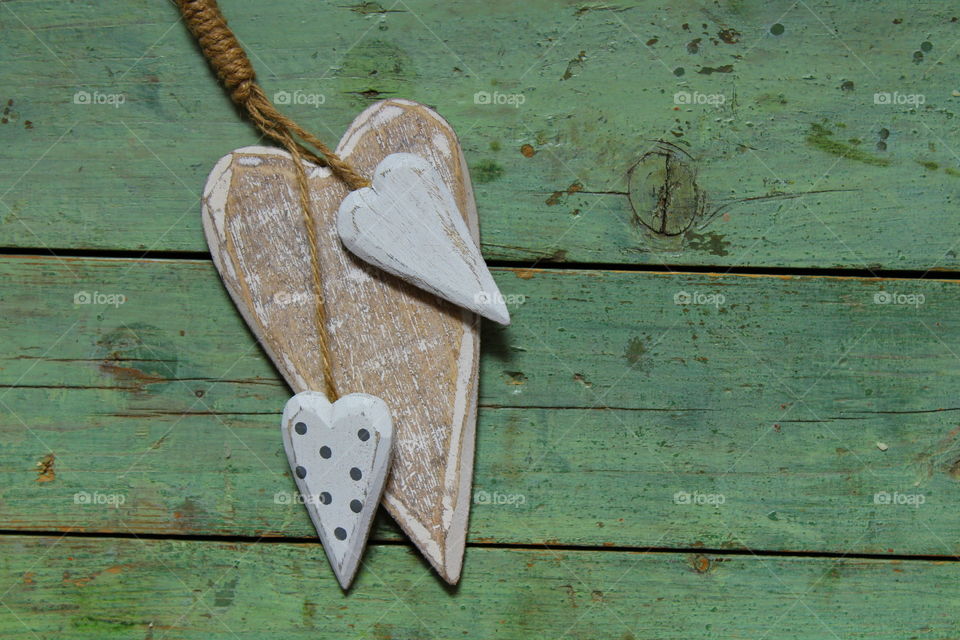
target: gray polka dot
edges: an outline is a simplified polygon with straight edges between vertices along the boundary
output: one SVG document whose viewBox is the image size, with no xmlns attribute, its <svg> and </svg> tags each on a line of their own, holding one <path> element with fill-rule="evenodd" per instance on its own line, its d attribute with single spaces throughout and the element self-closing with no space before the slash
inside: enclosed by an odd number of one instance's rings
<svg viewBox="0 0 960 640">
<path fill-rule="evenodd" d="M 345 529 L 341 527 L 337 527 L 334 531 L 335 537 L 339 540 L 345 540 L 347 536 Z"/>
<path fill-rule="evenodd" d="M 319 497 L 320 501 L 323 505 L 327 505 L 331 504 L 332 500 L 332 495 L 328 492 L 322 492 Z"/>
<path fill-rule="evenodd" d="M 300 435 L 304 435 L 307 430 L 307 425 L 303 422 L 297 422 L 295 425 L 295 431 Z"/>
<path fill-rule="evenodd" d="M 327 446 L 324 446 L 320 448 L 320 454 L 324 459 L 328 459 L 331 457 L 332 453 L 331 449 Z"/>
<path fill-rule="evenodd" d="M 358 438 L 362 441 L 366 441 L 370 438 L 370 434 L 368 430 L 362 428 L 357 432 Z"/>
<path fill-rule="evenodd" d="M 355 499 L 351 501 L 350 506 L 351 510 L 355 513 L 359 513 L 363 510 L 363 505 L 361 501 Z"/>
<path fill-rule="evenodd" d="M 295 470 L 296 476 L 300 479 L 301 479 L 305 478 L 307 474 L 307 470 L 303 467 L 301 466 L 297 466 Z"/>
<path fill-rule="evenodd" d="M 351 478 L 356 481 L 360 480 L 362 477 L 362 473 L 360 469 L 356 467 L 351 468 L 349 473 Z"/>
</svg>

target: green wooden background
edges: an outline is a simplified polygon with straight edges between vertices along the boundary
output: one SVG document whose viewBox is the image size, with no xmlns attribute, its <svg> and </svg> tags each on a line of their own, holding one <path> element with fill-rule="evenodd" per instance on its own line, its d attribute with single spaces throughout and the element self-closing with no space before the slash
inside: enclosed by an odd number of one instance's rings
<svg viewBox="0 0 960 640">
<path fill-rule="evenodd" d="M 484 327 L 474 502 L 462 585 L 445 588 L 386 515 L 379 520 L 354 589 L 340 593 L 293 488 L 275 425 L 289 392 L 235 312 L 208 258 L 197 201 L 207 173 L 220 155 L 258 140 L 210 75 L 171 3 L 10 0 L 0 3 L 0 345 L 0 637 L 71 638 L 891 638 L 960 638 L 960 419 L 956 382 L 960 374 L 959 215 L 960 8 L 944 2 L 579 1 L 469 2 L 465 0 L 356 2 L 222 0 L 270 95 L 292 97 L 284 110 L 332 144 L 366 104 L 395 95 L 431 104 L 456 127 L 471 167 L 482 223 L 482 249 L 503 292 L 514 297 L 511 328 Z M 680 181 L 665 214 L 671 235 L 651 231 L 653 191 L 671 177 Z M 684 168 L 665 176 L 662 149 Z"/>
</svg>

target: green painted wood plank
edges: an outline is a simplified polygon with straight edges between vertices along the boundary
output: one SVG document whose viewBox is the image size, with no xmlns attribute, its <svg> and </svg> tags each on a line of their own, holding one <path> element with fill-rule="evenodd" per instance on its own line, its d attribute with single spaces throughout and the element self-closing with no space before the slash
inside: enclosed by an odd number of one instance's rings
<svg viewBox="0 0 960 640">
<path fill-rule="evenodd" d="M 318 545 L 256 544 L 3 536 L 0 541 L 5 607 L 0 613 L 0 633 L 12 637 L 35 637 L 78 638 L 456 638 L 460 637 L 549 638 L 840 638 L 901 639 L 914 637 L 951 638 L 960 632 L 957 564 L 850 559 L 556 551 L 548 548 L 529 550 L 468 548 L 464 578 L 458 589 L 445 588 L 406 547 L 372 546 L 350 594 L 345 597 L 333 581 Z"/>
<path fill-rule="evenodd" d="M 498 269 L 494 272 L 503 293 L 517 300 L 510 329 L 487 327 L 484 334 L 475 504 L 469 536 L 475 542 L 722 548 L 949 555 L 958 554 L 955 526 L 960 474 L 956 395 L 960 330 L 957 282 Z M 0 522 L 9 529 L 304 537 L 312 534 L 303 508 L 283 503 L 292 489 L 275 424 L 288 392 L 237 317 L 209 262 L 7 257 L 0 261 L 0 343 L 8 346 L 0 359 Z M 395 538 L 396 532 L 381 525 L 379 539 Z M 111 294 L 127 296 L 123 304 L 106 304 Z M 52 474 L 45 474 L 44 458 L 53 453 Z M 92 303 L 75 305 L 75 296 L 85 292 Z"/>
<path fill-rule="evenodd" d="M 955 8 L 943 3 L 772 3 L 755 0 L 673 3 L 631 0 L 610 4 L 548 0 L 498 6 L 460 0 L 389 3 L 319 3 L 300 0 L 267 6 L 253 0 L 231 0 L 223 6 L 254 60 L 268 93 L 288 92 L 291 114 L 332 143 L 362 107 L 378 97 L 406 96 L 435 106 L 460 132 L 477 188 L 485 254 L 490 259 L 810 267 L 957 268 L 960 221 L 954 214 L 960 187 L 956 88 L 948 70 L 958 62 L 960 29 Z M 217 86 L 168 2 L 69 3 L 42 1 L 5 3 L 0 16 L 3 96 L 0 155 L 0 246 L 204 251 L 197 201 L 206 174 L 220 155 L 257 140 Z M 645 218 L 652 183 L 627 185 L 627 171 L 662 137 L 696 157 L 699 185 L 717 219 L 677 241 L 645 232 L 628 204 L 627 186 Z M 811 190 L 847 190 L 792 199 L 754 199 Z M 504 104 L 476 104 L 478 91 Z M 676 93 L 690 96 L 690 104 L 675 104 Z M 678 203 L 671 221 L 690 211 Z M 74 104 L 77 93 L 96 104 Z"/>
</svg>

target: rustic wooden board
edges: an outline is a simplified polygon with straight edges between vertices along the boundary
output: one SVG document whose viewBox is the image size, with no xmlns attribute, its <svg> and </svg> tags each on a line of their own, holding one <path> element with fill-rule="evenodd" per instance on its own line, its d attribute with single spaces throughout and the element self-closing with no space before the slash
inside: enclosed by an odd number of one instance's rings
<svg viewBox="0 0 960 640">
<path fill-rule="evenodd" d="M 445 589 L 411 550 L 396 546 L 373 546 L 350 596 L 344 596 L 328 578 L 312 544 L 263 544 L 4 536 L 0 540 L 0 566 L 6 591 L 0 615 L 0 633 L 6 637 L 105 638 L 458 638 L 462 637 L 670 639 L 709 638 L 953 638 L 960 630 L 958 564 L 879 560 L 568 551 L 547 548 L 527 550 L 469 548 L 466 578 L 456 590 Z"/>
<path fill-rule="evenodd" d="M 268 93 L 288 97 L 285 109 L 332 144 L 364 105 L 398 95 L 433 105 L 459 130 L 472 171 L 484 225 L 483 248 L 487 258 L 622 263 L 957 269 L 960 219 L 954 214 L 960 189 L 956 84 L 949 71 L 959 61 L 957 8 L 942 2 L 799 3 L 626 1 L 609 4 L 568 0 L 534 0 L 521 5 L 442 1 L 320 3 L 298 0 L 268 7 L 254 0 L 230 0 L 223 9 L 252 56 Z M 0 246 L 206 251 L 195 209 L 208 168 L 227 151 L 258 140 L 211 77 L 171 4 L 139 0 L 121 3 L 69 3 L 41 0 L 5 3 L 0 16 L 4 114 L 0 152 Z M 697 182 L 717 216 L 710 225 L 674 239 L 649 234 L 627 201 L 627 171 L 661 138 L 674 142 L 697 160 Z M 924 95 L 924 105 L 875 103 L 874 94 Z M 830 188 L 845 190 L 798 199 L 744 199 Z M 640 204 L 653 185 L 641 180 L 630 192 Z M 682 229 L 692 212 L 679 205 L 671 214 Z"/>
<path fill-rule="evenodd" d="M 806 551 L 950 555 L 959 552 L 955 532 L 960 453 L 955 404 L 959 326 L 956 282 L 807 277 L 763 277 L 496 269 L 501 291 L 524 302 L 511 308 L 517 322 L 509 329 L 487 328 L 482 366 L 475 501 L 469 539 L 478 542 L 771 549 Z M 313 530 L 301 506 L 289 503 L 293 486 L 275 429 L 287 391 L 236 315 L 210 264 L 201 262 L 8 257 L 0 261 L 0 342 L 11 346 L 0 359 L 0 519 L 8 529 L 310 537 Z M 77 291 L 127 295 L 124 305 L 72 304 Z M 77 492 L 125 496 L 116 509 L 74 502 Z M 875 493 L 924 496 L 922 506 L 875 504 Z M 919 306 L 873 302 L 883 292 L 925 297 Z M 720 506 L 684 504 L 718 494 L 725 500 Z M 699 303 L 719 293 L 725 300 L 716 307 Z M 375 537 L 396 539 L 396 532 L 380 527 Z M 673 303 L 685 291 L 692 304 Z"/>
</svg>

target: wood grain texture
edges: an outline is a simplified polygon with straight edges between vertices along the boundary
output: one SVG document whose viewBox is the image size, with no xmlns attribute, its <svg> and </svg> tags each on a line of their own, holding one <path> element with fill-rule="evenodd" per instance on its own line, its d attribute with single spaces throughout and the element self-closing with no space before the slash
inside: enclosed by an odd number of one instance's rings
<svg viewBox="0 0 960 640">
<path fill-rule="evenodd" d="M 403 96 L 433 106 L 455 126 L 474 175 L 485 234 L 481 246 L 487 259 L 635 264 L 958 269 L 959 117 L 950 69 L 958 63 L 956 7 L 942 1 L 839 3 L 816 0 L 794 5 L 752 0 L 676 3 L 659 0 L 604 3 L 548 0 L 492 5 L 467 0 L 321 3 L 293 0 L 269 7 L 255 0 L 231 0 L 223 9 L 252 57 L 268 94 L 288 96 L 285 112 L 332 144 L 365 106 L 384 97 Z M 193 212 L 209 167 L 227 151 L 258 141 L 253 128 L 240 119 L 180 24 L 173 4 L 145 1 L 98 4 L 42 0 L 6 3 L 1 13 L 4 102 L 11 99 L 0 157 L 0 246 L 207 251 Z M 708 227 L 687 229 L 679 245 L 650 235 L 630 206 L 626 173 L 659 139 L 669 140 L 691 153 L 710 213 L 724 207 Z M 874 103 L 876 92 L 925 95 L 924 105 Z M 124 104 L 74 104 L 74 94 L 124 95 Z M 776 195 L 828 189 L 850 189 L 790 200 Z M 688 222 L 693 212 L 680 207 L 671 216 Z M 722 94 L 723 104 L 694 102 Z M 635 197 L 659 182 L 634 186 Z M 690 104 L 674 102 L 680 92 L 690 96 Z"/>
<path fill-rule="evenodd" d="M 340 205 L 337 216 L 337 229 L 344 246 L 361 259 L 399 277 L 405 281 L 475 313 L 504 325 L 510 324 L 506 305 L 460 212 L 453 196 L 434 167 L 423 158 L 409 153 L 392 153 L 381 161 L 374 170 L 371 186 L 352 191 Z"/>
<path fill-rule="evenodd" d="M 588 640 L 597 638 L 687 640 L 700 637 L 804 639 L 827 638 L 898 640 L 915 637 L 952 638 L 960 632 L 957 563 L 931 563 L 844 558 L 820 559 L 786 557 L 718 556 L 711 554 L 600 552 L 541 549 L 520 550 L 469 548 L 470 577 L 453 592 L 430 578 L 430 571 L 409 548 L 374 545 L 354 587 L 354 597 L 342 597 L 309 545 L 18 537 L 0 537 L 0 571 L 9 586 L 0 615 L 0 633 L 7 637 L 37 636 L 59 638 L 297 638 L 519 638 Z"/>
<path fill-rule="evenodd" d="M 281 422 L 283 441 L 289 464 L 295 476 L 299 494 L 297 502 L 303 503 L 321 539 L 331 565 L 342 588 L 349 589 L 360 562 L 389 471 L 393 439 L 393 428 L 389 409 L 381 399 L 365 394 L 349 394 L 332 403 L 320 392 L 298 393 L 286 403 Z"/>
<path fill-rule="evenodd" d="M 383 498 L 385 506 L 445 579 L 455 584 L 460 572 L 469 511 L 475 437 L 479 318 L 360 260 L 343 247 L 337 229 L 337 211 L 348 190 L 327 168 L 311 167 L 309 177 L 333 378 L 340 393 L 366 393 L 384 400 L 390 408 L 395 431 L 393 466 Z M 263 147 L 248 147 L 224 156 L 212 171 L 203 198 L 204 229 L 218 272 L 244 318 L 294 392 L 324 389 L 325 368 L 320 352 L 310 255 L 289 154 Z M 411 152 L 429 161 L 445 184 L 475 242 L 480 232 L 469 177 L 457 138 L 450 126 L 428 108 L 408 101 L 390 100 L 372 106 L 358 116 L 336 147 L 337 154 L 367 176 L 389 153 Z"/>
<path fill-rule="evenodd" d="M 481 369 L 477 467 L 469 539 L 475 542 L 681 548 L 741 548 L 804 551 L 947 555 L 960 553 L 955 534 L 960 448 L 954 380 L 960 375 L 956 282 L 807 277 L 770 277 L 494 269 L 501 290 L 524 299 L 510 328 L 487 327 Z M 11 346 L 0 358 L 0 519 L 8 529 L 174 534 L 313 537 L 313 529 L 301 505 L 288 503 L 294 487 L 276 430 L 278 411 L 290 393 L 234 312 L 211 264 L 202 262 L 6 257 L 0 261 L 0 342 Z M 127 293 L 123 305 L 72 304 L 77 290 Z M 74 503 L 76 492 L 125 495 L 118 509 Z M 877 504 L 874 494 L 924 495 L 924 505 Z M 925 296 L 921 306 L 873 302 L 882 292 Z M 41 482 L 40 464 L 53 453 L 53 479 Z M 723 505 L 697 505 L 695 495 L 724 495 Z M 397 540 L 396 530 L 380 526 L 375 538 Z M 718 292 L 725 298 L 718 306 L 702 303 Z M 688 293 L 691 304 L 674 304 L 679 292 Z"/>
</svg>

